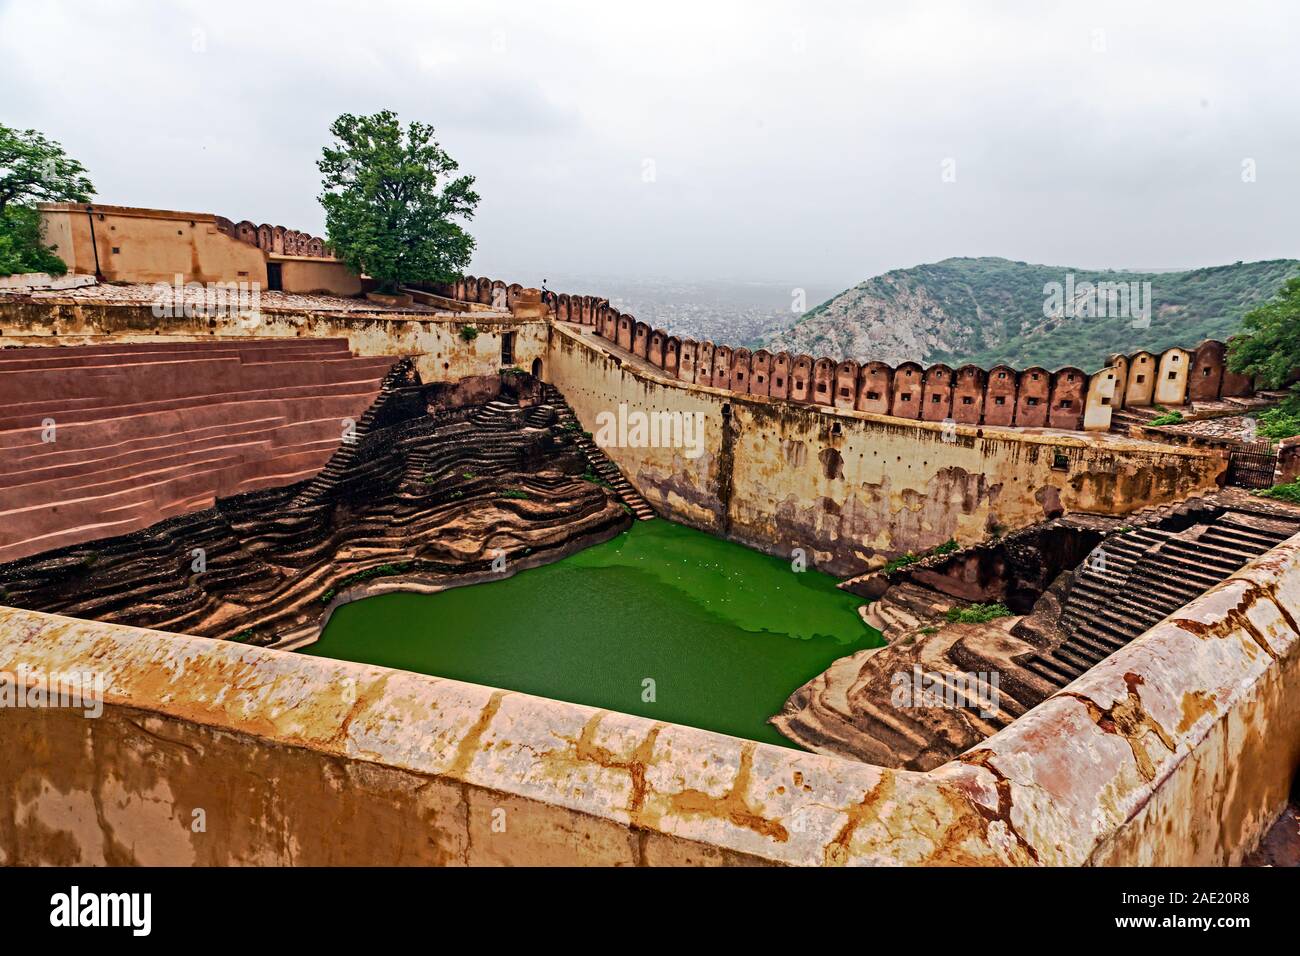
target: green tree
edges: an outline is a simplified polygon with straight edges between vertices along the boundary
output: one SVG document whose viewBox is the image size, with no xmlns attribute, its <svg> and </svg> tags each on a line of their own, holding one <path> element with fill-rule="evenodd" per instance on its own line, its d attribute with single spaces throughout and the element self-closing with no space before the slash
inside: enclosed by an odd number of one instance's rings
<svg viewBox="0 0 1300 956">
<path fill-rule="evenodd" d="M 67 272 L 67 266 L 42 239 L 39 211 L 32 207 L 12 205 L 0 213 L 0 275 L 41 272 L 59 276 Z"/>
<path fill-rule="evenodd" d="M 454 219 L 471 219 L 479 199 L 472 176 L 451 177 L 460 167 L 433 139 L 433 127 L 414 121 L 404 130 L 395 113 L 385 110 L 370 116 L 341 115 L 330 127 L 336 143 L 325 148 L 318 165 L 323 177 L 320 201 L 325 209 L 328 239 L 336 255 L 356 271 L 377 280 L 382 291 L 394 292 L 404 283 L 443 283 L 455 280 L 468 264 L 476 243 Z"/>
<path fill-rule="evenodd" d="M 1233 372 L 1255 376 L 1257 383 L 1269 388 L 1278 388 L 1285 384 L 1300 365 L 1300 276 L 1287 281 L 1275 297 L 1243 316 L 1243 332 L 1229 340 L 1228 366 Z M 1277 406 L 1258 415 L 1258 433 L 1261 437 L 1277 440 L 1300 434 L 1300 383 L 1292 386 L 1291 394 Z"/>
<path fill-rule="evenodd" d="M 63 274 L 67 267 L 42 240 L 37 202 L 88 202 L 94 190 L 83 166 L 66 155 L 62 147 L 35 130 L 18 131 L 0 124 L 0 275 L 36 271 Z"/>
<path fill-rule="evenodd" d="M 34 205 L 40 202 L 88 202 L 94 191 L 85 169 L 79 162 L 67 156 L 62 147 L 35 130 L 18 131 L 0 124 L 0 214 L 11 205 Z"/>
<path fill-rule="evenodd" d="M 1289 380 L 1293 371 L 1300 368 L 1300 276 L 1287 281 L 1275 297 L 1244 315 L 1242 332 L 1231 339 L 1228 361 L 1231 370 L 1241 374 L 1252 375 L 1267 388 L 1278 388 Z"/>
</svg>

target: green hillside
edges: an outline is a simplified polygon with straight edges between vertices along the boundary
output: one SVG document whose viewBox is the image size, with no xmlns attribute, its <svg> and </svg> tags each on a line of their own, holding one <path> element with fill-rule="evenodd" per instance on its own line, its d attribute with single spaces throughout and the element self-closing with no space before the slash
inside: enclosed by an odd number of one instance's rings
<svg viewBox="0 0 1300 956">
<path fill-rule="evenodd" d="M 1276 260 L 1228 265 L 1178 272 L 1147 273 L 1102 271 L 1030 264 L 998 258 L 955 258 L 891 272 L 872 278 L 809 311 L 790 329 L 770 337 L 766 346 L 897 361 L 907 358 L 925 362 L 1031 365 L 1053 368 L 1072 364 L 1088 370 L 1100 368 L 1108 354 L 1195 344 L 1206 338 L 1225 339 L 1238 330 L 1242 315 L 1262 300 L 1272 297 L 1287 278 L 1300 273 L 1300 260 Z M 1073 274 L 1075 283 L 1150 283 L 1150 325 L 1136 328 L 1131 316 L 1044 315 L 1047 283 L 1065 284 L 1067 274 Z"/>
</svg>

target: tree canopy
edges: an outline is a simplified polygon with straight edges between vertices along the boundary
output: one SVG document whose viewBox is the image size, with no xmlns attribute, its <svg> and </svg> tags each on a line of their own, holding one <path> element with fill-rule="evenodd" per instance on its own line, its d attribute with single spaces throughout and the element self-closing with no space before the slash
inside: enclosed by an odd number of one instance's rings
<svg viewBox="0 0 1300 956">
<path fill-rule="evenodd" d="M 1242 333 L 1229 341 L 1228 365 L 1233 372 L 1254 376 L 1258 384 L 1268 388 L 1278 388 L 1290 381 L 1295 370 L 1300 369 L 1300 276 L 1286 281 L 1275 297 L 1244 315 Z M 1289 396 L 1275 407 L 1258 415 L 1258 434 L 1264 438 L 1281 439 L 1300 434 L 1300 384 L 1294 384 Z"/>
<path fill-rule="evenodd" d="M 1247 313 L 1243 318 L 1242 332 L 1230 340 L 1229 367 L 1235 372 L 1252 375 L 1266 388 L 1277 388 L 1287 383 L 1294 371 L 1300 368 L 1300 276 L 1286 281 L 1274 298 Z"/>
<path fill-rule="evenodd" d="M 35 130 L 18 131 L 0 124 L 0 274 L 32 272 L 65 273 L 67 267 L 42 239 L 40 217 L 35 204 L 42 202 L 88 202 L 94 191 L 85 169 L 79 162 L 67 156 L 62 147 Z"/>
<path fill-rule="evenodd" d="M 404 283 L 446 283 L 458 277 L 468 264 L 476 243 L 455 219 L 471 219 L 479 199 L 472 176 L 453 176 L 460 167 L 435 141 L 433 127 L 413 121 L 404 130 L 395 113 L 385 110 L 370 116 L 341 115 L 330 127 L 336 142 L 324 148 L 318 165 L 323 177 L 320 201 L 325 209 L 328 240 L 336 255 L 353 269 L 376 280 L 383 291 L 395 291 Z"/>
<path fill-rule="evenodd" d="M 0 213 L 0 275 L 5 275 L 35 272 L 61 275 L 67 272 L 67 265 L 43 242 L 39 212 L 33 207 L 11 205 Z"/>
<path fill-rule="evenodd" d="M 35 130 L 18 131 L 0 124 L 0 215 L 11 205 L 33 205 L 40 202 L 87 202 L 94 193 L 94 189 L 81 163 L 67 156 L 62 146 Z"/>
</svg>

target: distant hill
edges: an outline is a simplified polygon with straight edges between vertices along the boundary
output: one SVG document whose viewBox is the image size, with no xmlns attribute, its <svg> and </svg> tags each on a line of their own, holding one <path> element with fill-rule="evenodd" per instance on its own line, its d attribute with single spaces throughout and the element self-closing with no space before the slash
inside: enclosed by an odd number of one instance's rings
<svg viewBox="0 0 1300 956">
<path fill-rule="evenodd" d="M 1087 270 L 986 258 L 954 258 L 890 272 L 871 278 L 806 312 L 791 328 L 767 335 L 761 343 L 768 349 L 861 360 L 876 359 L 893 364 L 910 359 L 924 363 L 1041 365 L 1052 369 L 1071 364 L 1093 372 L 1110 353 L 1193 345 L 1206 338 L 1225 339 L 1239 329 L 1241 317 L 1256 304 L 1273 296 L 1286 279 L 1300 273 L 1300 261 L 1289 259 L 1236 264 L 1178 272 L 1143 273 Z M 1088 315 L 1082 283 L 1137 283 L 1142 302 L 1142 283 L 1150 282 L 1150 326 L 1134 328 L 1136 308 L 1126 315 Z M 1073 303 L 1065 302 L 1066 277 L 1072 274 L 1076 294 Z M 1049 302 L 1044 287 L 1055 282 L 1060 288 L 1060 298 Z"/>
</svg>

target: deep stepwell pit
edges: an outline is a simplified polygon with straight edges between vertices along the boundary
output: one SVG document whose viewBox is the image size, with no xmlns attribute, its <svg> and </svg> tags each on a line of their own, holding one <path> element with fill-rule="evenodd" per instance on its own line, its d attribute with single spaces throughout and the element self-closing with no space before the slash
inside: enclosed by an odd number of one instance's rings
<svg viewBox="0 0 1300 956">
<path fill-rule="evenodd" d="M 841 657 L 884 643 L 878 632 L 863 623 L 857 611 L 863 600 L 836 589 L 836 578 L 811 570 L 795 573 L 790 563 L 664 520 L 637 523 L 626 533 L 561 560 L 497 581 L 454 588 L 436 594 L 392 593 L 363 599 L 337 608 L 319 641 L 304 648 L 303 653 L 374 664 L 466 681 L 683 724 L 788 747 L 794 745 L 768 724 L 793 690 Z"/>
</svg>

